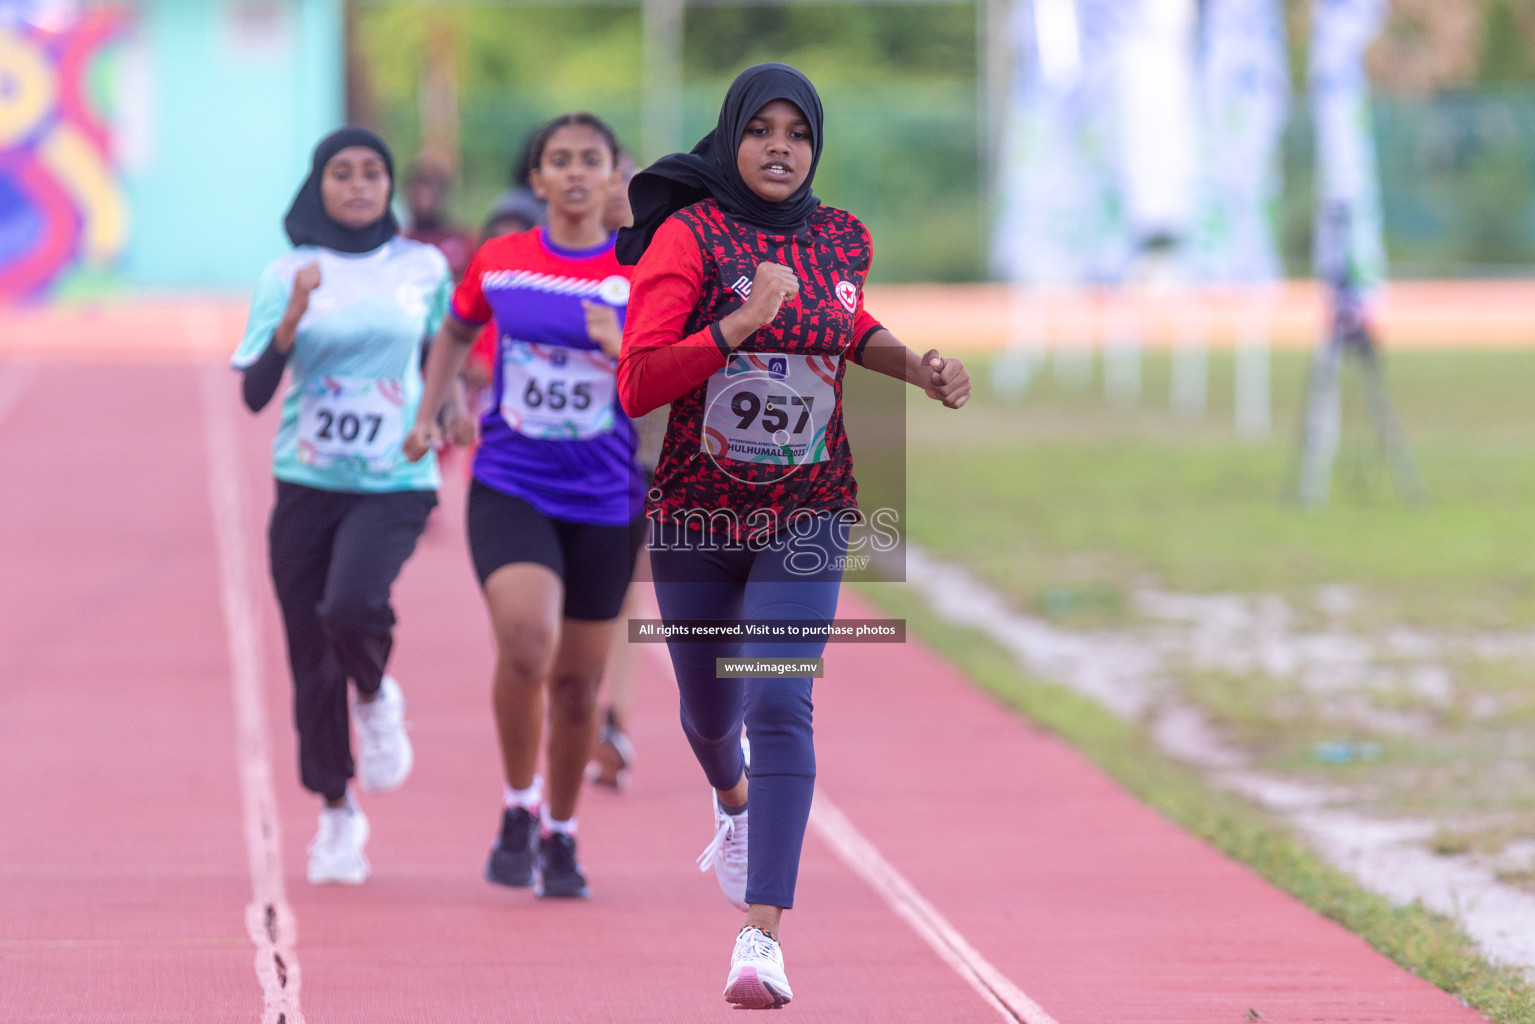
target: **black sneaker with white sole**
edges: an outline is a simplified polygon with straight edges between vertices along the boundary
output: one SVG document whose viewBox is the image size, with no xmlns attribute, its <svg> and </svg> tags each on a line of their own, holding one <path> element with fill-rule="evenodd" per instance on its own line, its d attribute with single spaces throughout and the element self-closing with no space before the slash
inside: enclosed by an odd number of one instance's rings
<svg viewBox="0 0 1535 1024">
<path fill-rule="evenodd" d="M 553 833 L 541 837 L 539 841 L 539 854 L 541 882 L 537 895 L 541 898 L 589 898 L 589 889 L 576 857 L 574 837 L 564 833 Z"/>
<path fill-rule="evenodd" d="M 485 878 L 492 883 L 513 887 L 527 888 L 534 884 L 538 862 L 539 818 L 525 808 L 509 808 L 504 811 L 501 831 L 493 847 L 485 867 Z"/>
</svg>

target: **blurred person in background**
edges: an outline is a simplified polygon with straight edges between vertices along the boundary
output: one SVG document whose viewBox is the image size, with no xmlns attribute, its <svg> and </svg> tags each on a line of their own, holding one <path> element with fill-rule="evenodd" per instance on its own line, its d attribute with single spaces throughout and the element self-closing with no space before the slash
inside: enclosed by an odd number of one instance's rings
<svg viewBox="0 0 1535 1024">
<path fill-rule="evenodd" d="M 790 66 L 770 63 L 747 68 L 729 86 L 714 130 L 686 154 L 669 155 L 635 176 L 629 191 L 635 224 L 619 234 L 618 259 L 637 266 L 619 366 L 620 396 L 634 416 L 672 403 L 661 456 L 647 502 L 655 590 L 663 621 L 745 623 L 782 620 L 828 625 L 835 615 L 850 525 L 859 515 L 850 448 L 842 420 L 842 384 L 847 360 L 916 386 L 951 409 L 969 400 L 970 376 L 958 360 L 908 350 L 863 307 L 863 289 L 872 260 L 872 241 L 861 221 L 844 211 L 823 206 L 810 189 L 824 143 L 822 103 L 811 81 Z M 711 788 L 716 834 L 698 861 L 702 871 L 712 866 L 726 899 L 747 914 L 733 949 L 723 998 L 740 1008 L 777 1008 L 791 1001 L 778 934 L 783 910 L 792 906 L 815 781 L 811 677 L 718 678 L 718 659 L 820 659 L 826 635 L 793 642 L 668 640 L 686 736 Z"/>
<path fill-rule="evenodd" d="M 629 641 L 625 629 L 614 633 L 607 677 L 607 700 L 598 739 L 588 771 L 588 778 L 596 784 L 618 789 L 627 786 L 636 753 L 626 727 L 634 698 L 638 651 Z M 632 225 L 633 217 L 628 198 L 628 186 L 637 169 L 632 154 L 621 148 L 618 155 L 617 185 L 610 193 L 604 216 L 604 224 L 611 232 Z M 636 454 L 648 487 L 653 477 L 665 428 L 667 410 L 662 408 L 632 421 L 639 441 Z M 631 588 L 620 617 L 624 620 L 635 618 L 638 609 L 636 591 Z"/>
<path fill-rule="evenodd" d="M 528 231 L 545 223 L 546 206 L 532 191 L 520 189 L 510 189 L 500 196 L 487 217 L 483 231 L 485 241 Z M 483 327 L 465 361 L 462 376 L 470 392 L 469 407 L 483 413 L 481 406 L 493 380 L 493 362 L 498 334 L 493 318 Z"/>
<path fill-rule="evenodd" d="M 546 224 L 548 220 L 547 200 L 536 191 L 532 183 L 532 176 L 535 169 L 535 147 L 540 133 L 536 131 L 525 138 L 518 157 L 510 168 L 510 186 L 494 200 L 488 221 L 506 220 L 507 224 L 498 234 L 510 234 L 516 230 L 525 231 Z M 486 238 L 496 237 L 487 226 Z M 525 226 L 514 228 L 519 221 Z"/>
<path fill-rule="evenodd" d="M 386 671 L 393 644 L 392 586 L 423 530 L 440 482 L 436 460 L 405 461 L 400 446 L 420 400 L 423 347 L 445 317 L 453 279 L 439 249 L 401 236 L 390 208 L 394 166 L 384 141 L 362 128 L 346 127 L 322 139 L 313 155 L 312 168 L 284 220 L 293 249 L 271 263 L 257 281 L 245 333 L 231 363 L 243 373 L 243 399 L 254 413 L 266 407 L 288 368 L 292 372 L 272 450 L 277 496 L 269 527 L 270 571 L 282 612 L 292 676 L 302 784 L 324 800 L 317 833 L 309 848 L 308 881 L 362 884 L 370 870 L 364 851 L 370 828 L 348 787 L 354 771 L 348 729 L 358 729 L 357 782 L 366 790 L 390 790 L 404 782 L 413 764 L 400 685 Z"/>
<path fill-rule="evenodd" d="M 447 201 L 453 185 L 453 173 L 448 163 L 429 154 L 421 154 L 412 165 L 407 175 L 405 197 L 410 222 L 404 233 L 407 238 L 435 246 L 443 253 L 448 262 L 455 281 L 462 277 L 477 243 L 467 228 L 453 224 L 450 218 Z"/>
<path fill-rule="evenodd" d="M 538 896 L 586 898 L 590 890 L 576 854 L 577 804 L 598 727 L 598 689 L 643 532 L 637 524 L 644 486 L 634 460 L 635 433 L 617 400 L 615 375 L 630 274 L 614 257 L 615 236 L 603 220 L 609 190 L 614 186 L 617 146 L 610 128 L 590 113 L 574 113 L 551 120 L 533 140 L 531 184 L 548 205 L 548 226 L 488 241 L 475 255 L 454 299 L 427 367 L 424 397 L 404 450 L 409 458 L 422 458 L 440 443 L 435 415 L 479 330 L 493 318 L 499 330 L 491 409 L 481 419 L 483 438 L 475 459 L 467 513 L 469 546 L 498 646 L 492 697 L 505 772 L 501 826 L 484 868 L 487 881 L 513 887 L 537 886 Z M 538 769 L 541 751 L 546 757 L 548 793 Z"/>
</svg>

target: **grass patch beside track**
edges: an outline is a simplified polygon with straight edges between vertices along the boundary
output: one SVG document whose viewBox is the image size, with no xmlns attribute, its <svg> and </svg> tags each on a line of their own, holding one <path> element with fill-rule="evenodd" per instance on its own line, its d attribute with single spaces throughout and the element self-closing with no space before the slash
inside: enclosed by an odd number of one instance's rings
<svg viewBox="0 0 1535 1024">
<path fill-rule="evenodd" d="M 1282 497 L 1293 464 L 1307 354 L 1284 350 L 1272 356 L 1274 430 L 1264 442 L 1241 442 L 1232 430 L 1231 354 L 1211 353 L 1209 413 L 1187 421 L 1168 412 L 1169 357 L 1145 354 L 1143 400 L 1134 408 L 1115 408 L 1095 384 L 1065 389 L 1047 368 L 1022 400 L 1004 402 L 992 392 L 987 365 L 977 365 L 975 398 L 958 414 L 913 394 L 908 401 L 908 522 L 911 538 L 937 557 L 962 566 L 1023 610 L 1068 630 L 1111 630 L 1151 651 L 1184 645 L 1162 665 L 1182 702 L 1196 707 L 1259 768 L 1320 785 L 1351 787 L 1353 807 L 1371 815 L 1428 817 L 1432 827 L 1479 833 L 1519 822 L 1509 842 L 1535 842 L 1535 639 L 1535 431 L 1528 397 L 1535 384 L 1535 351 L 1414 350 L 1389 353 L 1386 367 L 1391 393 L 1430 496 L 1426 507 L 1406 507 L 1392 491 L 1366 420 L 1356 372 L 1345 376 L 1345 432 L 1329 507 L 1308 513 Z M 1277 604 L 1278 614 L 1215 638 L 1220 650 L 1190 640 L 1200 623 L 1157 620 L 1137 598 L 1162 593 L 1235 596 L 1250 617 Z M 1279 660 L 1235 672 L 1228 662 L 1265 644 L 1283 648 Z M 1535 857 L 1527 862 L 1485 865 L 1535 892 Z M 1370 763 L 1335 763 L 1317 753 L 1329 745 L 1368 748 Z"/>
<path fill-rule="evenodd" d="M 976 366 L 976 398 L 958 414 L 921 399 L 908 402 L 909 507 L 912 536 L 936 555 L 974 566 L 992 584 L 1046 614 L 1047 589 L 1066 587 L 1129 588 L 1149 580 L 1170 590 L 1300 593 L 1328 583 L 1356 582 L 1389 595 L 1394 621 L 1490 627 L 1535 624 L 1535 430 L 1528 397 L 1535 388 L 1535 352 L 1408 352 L 1394 353 L 1387 366 L 1392 395 L 1431 498 L 1424 509 L 1407 508 L 1393 495 L 1373 446 L 1352 374 L 1347 378 L 1345 436 L 1329 508 L 1309 515 L 1281 498 L 1292 466 L 1306 360 L 1299 352 L 1278 352 L 1273 359 L 1274 428 L 1269 440 L 1246 444 L 1233 436 L 1229 354 L 1211 354 L 1210 412 L 1199 421 L 1183 422 L 1167 412 L 1167 356 L 1147 353 L 1143 404 L 1128 410 L 1112 408 L 1096 386 L 1077 392 L 1062 390 L 1048 373 L 1021 402 L 1003 402 L 992 395 L 985 365 Z"/>
<path fill-rule="evenodd" d="M 1272 362 L 1274 429 L 1266 441 L 1240 441 L 1233 432 L 1230 353 L 1210 353 L 1209 412 L 1195 421 L 1168 412 L 1169 357 L 1150 351 L 1143 357 L 1143 401 L 1135 408 L 1117 408 L 1103 398 L 1100 376 L 1073 390 L 1046 369 L 1020 402 L 995 397 L 985 363 L 975 363 L 976 397 L 958 414 L 911 394 L 908 403 L 908 525 L 911 538 L 936 557 L 962 566 L 1018 607 L 1062 629 L 1167 641 L 1173 625 L 1150 616 L 1136 596 L 1150 591 L 1282 601 L 1281 638 L 1302 663 L 1287 669 L 1202 667 L 1187 649 L 1165 664 L 1178 700 L 1196 708 L 1260 770 L 1331 788 L 1354 810 L 1390 818 L 1411 814 L 1441 829 L 1426 846 L 1445 857 L 1493 858 L 1535 839 L 1534 679 L 1535 607 L 1535 432 L 1529 397 L 1535 385 L 1535 351 L 1412 350 L 1386 354 L 1391 395 L 1430 496 L 1424 508 L 1406 507 L 1393 493 L 1369 428 L 1355 374 L 1345 380 L 1345 431 L 1329 507 L 1308 513 L 1283 497 L 1294 463 L 1307 353 L 1276 351 Z M 942 622 L 902 588 L 875 585 L 867 593 L 1013 708 L 1060 734 L 1138 797 L 1426 978 L 1504 1024 L 1535 1024 L 1535 989 L 1519 972 L 1491 964 L 1450 918 L 1417 906 L 1395 908 L 1319 858 L 1281 821 L 1160 752 L 1142 724 L 1123 720 L 1068 689 L 1023 677 L 1013 657 L 984 638 Z M 1535 862 L 1483 860 L 1507 883 L 1535 890 Z M 1350 744 L 1371 750 L 1368 762 L 1328 763 L 1318 751 Z M 1352 675 L 1346 657 L 1306 661 L 1329 642 L 1363 652 Z"/>
<path fill-rule="evenodd" d="M 1485 1013 L 1496 1024 L 1535 1024 L 1535 988 L 1512 969 L 1490 963 L 1451 919 L 1415 904 L 1398 908 L 1321 860 L 1282 823 L 1238 797 L 1207 785 L 1196 772 L 1159 752 L 1136 725 L 1116 717 L 1097 704 L 1065 688 L 1023 677 L 1012 657 L 978 632 L 959 629 L 941 620 L 903 587 L 862 584 L 859 591 L 889 614 L 907 619 L 914 632 L 974 681 L 1041 726 L 1061 736 L 1127 790 L 1172 821 L 1258 872 L 1265 879 L 1357 934 L 1393 961 Z"/>
</svg>

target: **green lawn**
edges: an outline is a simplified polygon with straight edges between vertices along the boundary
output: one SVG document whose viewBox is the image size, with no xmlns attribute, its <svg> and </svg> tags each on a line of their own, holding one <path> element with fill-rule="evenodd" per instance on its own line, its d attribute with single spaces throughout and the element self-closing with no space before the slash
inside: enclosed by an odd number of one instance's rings
<svg viewBox="0 0 1535 1024">
<path fill-rule="evenodd" d="M 1357 379 L 1348 379 L 1344 443 L 1328 508 L 1309 513 L 1287 498 L 1305 370 L 1304 354 L 1278 353 L 1273 363 L 1275 427 L 1268 441 L 1239 441 L 1231 426 L 1231 359 L 1212 354 L 1210 411 L 1195 422 L 1168 413 L 1168 357 L 1147 354 L 1141 405 L 1117 409 L 1103 399 L 1100 380 L 1081 390 L 1063 389 L 1047 369 L 1021 401 L 995 397 L 985 364 L 975 366 L 975 400 L 956 414 L 914 395 L 908 406 L 908 527 L 913 540 L 935 556 L 963 565 L 1026 611 L 1069 629 L 1120 631 L 1135 637 L 1152 627 L 1134 600 L 1137 590 L 1276 596 L 1284 601 L 1296 634 L 1326 630 L 1373 644 L 1370 669 L 1342 701 L 1295 675 L 1177 670 L 1177 699 L 1197 708 L 1262 771 L 1340 786 L 1366 814 L 1422 817 L 1440 824 L 1430 847 L 1444 856 L 1496 854 L 1514 840 L 1535 838 L 1535 657 L 1475 653 L 1477 638 L 1535 627 L 1535 352 L 1393 352 L 1386 370 L 1391 391 L 1431 500 L 1410 508 L 1394 495 L 1365 419 Z M 1059 686 L 1027 678 L 1004 651 L 941 622 L 903 589 L 876 585 L 868 593 L 1018 710 L 1066 737 L 1144 800 L 1364 937 L 1402 963 L 1503 1022 L 1535 1023 L 1535 989 L 1483 960 L 1449 920 L 1418 908 L 1391 908 L 1315 858 L 1280 824 L 1157 752 L 1138 722 L 1124 722 Z M 1369 761 L 1330 765 L 1316 755 L 1320 742 L 1368 742 Z M 1392 654 L 1388 638 L 1402 625 L 1443 647 L 1430 656 Z M 1501 874 L 1510 883 L 1535 887 L 1535 870 L 1512 867 Z M 1446 681 L 1427 689 L 1411 682 L 1425 668 Z M 1321 598 L 1341 585 L 1349 597 L 1342 607 Z"/>
<path fill-rule="evenodd" d="M 1211 411 L 1198 423 L 1181 423 L 1166 412 L 1167 359 L 1148 355 L 1143 407 L 1127 412 L 1111 408 L 1096 390 L 1070 395 L 1048 385 L 1014 403 L 994 398 L 980 365 L 976 399 L 957 414 L 923 401 L 909 405 L 908 486 L 911 536 L 936 554 L 976 565 L 989 580 L 1037 610 L 1051 589 L 1120 589 L 1144 583 L 1176 590 L 1300 593 L 1323 584 L 1349 582 L 1369 587 L 1402 621 L 1487 627 L 1535 622 L 1535 352 L 1480 353 L 1401 352 L 1388 363 L 1389 384 L 1431 499 L 1425 508 L 1408 508 L 1394 496 L 1352 390 L 1331 506 L 1319 513 L 1305 513 L 1283 498 L 1293 465 L 1304 364 L 1299 353 L 1280 353 L 1274 367 L 1276 425 L 1269 441 L 1244 444 L 1230 427 L 1230 358 L 1212 357 Z"/>
</svg>

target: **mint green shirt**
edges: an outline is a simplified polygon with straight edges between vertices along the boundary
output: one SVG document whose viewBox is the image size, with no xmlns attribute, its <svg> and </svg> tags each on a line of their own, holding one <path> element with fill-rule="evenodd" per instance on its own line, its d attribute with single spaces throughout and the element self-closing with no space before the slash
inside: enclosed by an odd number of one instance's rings
<svg viewBox="0 0 1535 1024">
<path fill-rule="evenodd" d="M 434 452 L 411 464 L 400 451 L 404 436 L 413 426 L 422 391 L 421 353 L 442 323 L 450 302 L 452 279 L 446 260 L 435 247 L 397 236 L 373 252 L 355 255 L 309 246 L 294 249 L 270 263 L 256 284 L 245 334 L 230 363 L 238 370 L 251 366 L 268 346 L 287 308 L 297 270 L 318 260 L 322 277 L 299 324 L 288 364 L 291 379 L 282 401 L 282 419 L 273 442 L 273 472 L 277 479 L 323 490 L 364 493 L 437 489 L 440 476 Z"/>
</svg>

